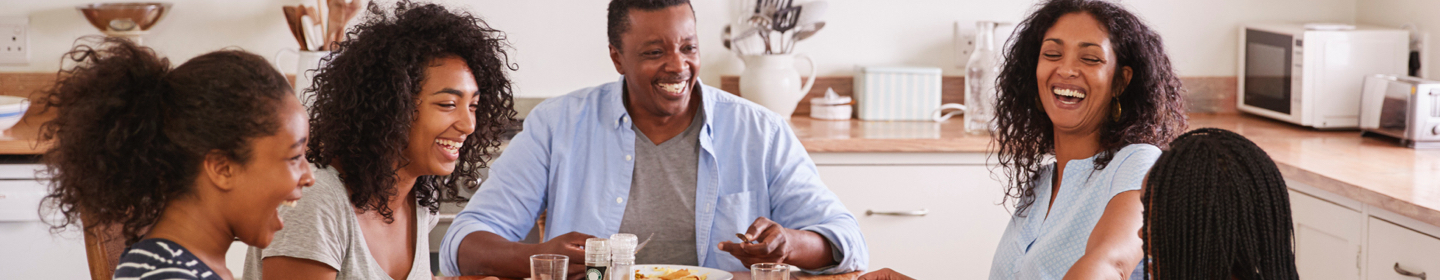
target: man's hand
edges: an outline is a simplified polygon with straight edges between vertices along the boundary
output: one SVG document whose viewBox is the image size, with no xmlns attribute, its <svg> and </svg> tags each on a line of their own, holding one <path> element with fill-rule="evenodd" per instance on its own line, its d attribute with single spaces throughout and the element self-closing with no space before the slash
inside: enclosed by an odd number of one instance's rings
<svg viewBox="0 0 1440 280">
<path fill-rule="evenodd" d="M 509 241 L 491 232 L 477 231 L 467 236 L 460 245 L 458 262 L 462 275 L 486 275 L 510 278 L 526 278 L 530 276 L 530 256 L 537 254 L 558 254 L 567 256 L 570 260 L 566 270 L 570 279 L 583 279 L 584 265 L 584 248 L 585 240 L 593 236 L 576 232 L 572 232 L 559 236 L 540 244 L 524 244 Z"/>
<path fill-rule="evenodd" d="M 764 217 L 759 217 L 749 228 L 745 235 L 747 239 L 759 242 L 742 244 L 729 241 L 719 243 L 719 249 L 728 252 L 742 262 L 747 267 L 755 263 L 786 263 L 795 265 L 805 269 L 817 269 L 835 264 L 831 246 L 825 238 L 817 233 L 803 230 L 788 229 Z"/>
<path fill-rule="evenodd" d="M 889 268 L 884 268 L 879 270 L 867 273 L 859 277 L 858 280 L 913 280 L 915 279 L 894 271 Z"/>
<path fill-rule="evenodd" d="M 585 271 L 585 251 L 584 247 L 586 239 L 595 237 L 590 235 L 577 232 L 571 232 L 552 239 L 540 244 L 538 250 L 535 254 L 556 254 L 568 256 L 569 264 L 567 267 L 567 274 L 569 279 L 583 279 L 583 275 Z M 525 256 L 527 263 L 530 256 Z"/>
</svg>

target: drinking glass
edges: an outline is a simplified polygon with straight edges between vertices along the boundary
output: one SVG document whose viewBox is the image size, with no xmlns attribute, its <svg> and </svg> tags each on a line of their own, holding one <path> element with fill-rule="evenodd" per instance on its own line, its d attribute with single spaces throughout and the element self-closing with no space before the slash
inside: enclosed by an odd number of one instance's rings
<svg viewBox="0 0 1440 280">
<path fill-rule="evenodd" d="M 567 279 L 567 275 L 568 257 L 564 255 L 552 254 L 539 254 L 530 256 L 531 274 L 530 280 L 562 280 Z"/>
<path fill-rule="evenodd" d="M 751 265 L 751 280 L 789 280 L 789 265 L 778 263 L 756 263 Z"/>
</svg>

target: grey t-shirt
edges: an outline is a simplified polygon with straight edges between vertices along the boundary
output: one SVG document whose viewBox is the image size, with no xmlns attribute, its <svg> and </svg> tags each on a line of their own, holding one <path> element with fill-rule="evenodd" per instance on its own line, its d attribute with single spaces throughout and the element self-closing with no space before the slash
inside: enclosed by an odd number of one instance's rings
<svg viewBox="0 0 1440 280">
<path fill-rule="evenodd" d="M 283 229 L 275 233 L 273 240 L 267 248 L 261 249 L 253 246 L 247 251 L 243 279 L 261 279 L 262 266 L 261 261 L 264 257 L 281 256 L 312 260 L 325 264 L 338 271 L 336 279 L 391 279 L 370 253 L 353 206 L 349 200 L 347 191 L 334 168 L 320 168 L 314 166 L 315 185 L 302 189 L 303 196 L 294 207 L 281 207 L 279 213 L 284 223 Z M 438 217 L 425 208 L 416 206 L 416 234 L 415 255 L 407 280 L 427 280 L 432 278 L 429 254 L 428 233 L 438 224 Z"/>
<path fill-rule="evenodd" d="M 698 265 L 698 256 L 695 232 L 695 202 L 697 187 L 697 173 L 700 148 L 699 137 L 705 113 L 702 108 L 684 132 L 657 145 L 632 124 L 636 134 L 635 149 L 635 164 L 631 189 L 619 232 L 635 234 L 641 243 L 653 233 L 655 237 L 636 256 L 636 264 L 665 264 Z"/>
</svg>

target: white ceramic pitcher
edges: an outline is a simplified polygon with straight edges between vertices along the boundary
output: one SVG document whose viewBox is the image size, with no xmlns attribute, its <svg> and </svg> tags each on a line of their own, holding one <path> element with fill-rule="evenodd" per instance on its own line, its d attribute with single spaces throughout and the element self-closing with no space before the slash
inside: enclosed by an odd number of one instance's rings
<svg viewBox="0 0 1440 280">
<path fill-rule="evenodd" d="M 812 59 L 802 54 L 772 54 L 770 55 L 745 55 L 741 57 L 744 61 L 745 67 L 739 81 L 742 96 L 767 108 L 788 120 L 793 113 L 798 103 L 811 89 L 814 83 L 816 74 L 815 65 Z M 801 78 L 794 65 L 797 56 L 806 60 L 811 70 L 809 76 L 802 85 Z"/>
<path fill-rule="evenodd" d="M 298 51 L 294 49 L 282 49 L 275 54 L 272 62 L 281 73 L 285 73 L 285 69 L 293 69 L 295 73 L 294 91 L 297 96 L 308 112 L 311 105 L 314 102 L 312 94 L 305 91 L 312 86 L 315 75 L 322 66 L 322 59 L 330 55 L 331 51 Z M 296 64 L 293 68 L 282 66 L 280 58 L 286 54 L 294 54 L 296 57 Z"/>
</svg>

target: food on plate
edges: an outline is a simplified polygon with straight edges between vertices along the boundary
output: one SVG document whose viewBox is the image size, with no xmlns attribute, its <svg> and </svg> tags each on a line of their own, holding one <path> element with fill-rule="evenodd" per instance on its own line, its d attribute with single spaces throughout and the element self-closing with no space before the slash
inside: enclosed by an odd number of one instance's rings
<svg viewBox="0 0 1440 280">
<path fill-rule="evenodd" d="M 635 280 L 706 280 L 706 275 L 699 275 L 695 274 L 689 269 L 677 269 L 662 267 L 655 267 L 652 274 L 647 275 L 639 270 L 636 270 L 635 275 Z"/>
</svg>

